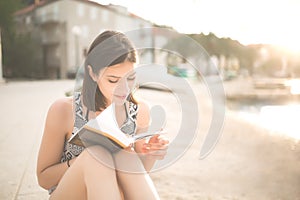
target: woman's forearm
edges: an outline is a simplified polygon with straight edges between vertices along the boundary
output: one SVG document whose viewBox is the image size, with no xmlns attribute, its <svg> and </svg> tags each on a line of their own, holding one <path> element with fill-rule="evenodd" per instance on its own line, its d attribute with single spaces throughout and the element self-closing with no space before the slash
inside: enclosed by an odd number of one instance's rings
<svg viewBox="0 0 300 200">
<path fill-rule="evenodd" d="M 64 174 L 69 167 L 66 161 L 62 163 L 60 163 L 50 166 L 39 173 L 38 174 L 38 181 L 40 186 L 47 190 L 57 185 Z M 73 159 L 69 161 L 69 165 L 70 165 L 76 160 L 74 159 Z"/>
</svg>

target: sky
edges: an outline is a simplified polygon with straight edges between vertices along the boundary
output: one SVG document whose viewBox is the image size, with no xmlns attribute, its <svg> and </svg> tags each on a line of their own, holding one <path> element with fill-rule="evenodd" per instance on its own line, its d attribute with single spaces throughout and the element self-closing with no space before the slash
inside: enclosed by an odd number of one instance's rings
<svg viewBox="0 0 300 200">
<path fill-rule="evenodd" d="M 92 0 L 105 5 L 110 3 L 127 7 L 128 11 L 157 24 L 170 26 L 182 33 L 207 33 L 211 32 L 220 37 L 229 37 L 240 42 L 245 45 L 252 44 L 256 44 L 260 43 L 278 45 L 290 51 L 300 51 L 300 0 L 176 0 L 96 0 Z"/>
</svg>

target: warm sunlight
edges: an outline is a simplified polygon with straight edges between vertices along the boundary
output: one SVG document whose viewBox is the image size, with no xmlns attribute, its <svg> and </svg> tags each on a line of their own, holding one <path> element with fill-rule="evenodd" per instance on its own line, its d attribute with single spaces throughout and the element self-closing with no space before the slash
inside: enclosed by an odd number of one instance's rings
<svg viewBox="0 0 300 200">
<path fill-rule="evenodd" d="M 260 121 L 261 125 L 268 129 L 270 129 L 274 131 L 274 133 L 280 133 L 286 135 L 295 139 L 300 139 L 300 128 L 299 124 L 300 114 L 300 106 L 298 105 L 291 105 L 287 106 L 263 106 L 260 112 Z"/>
<path fill-rule="evenodd" d="M 286 40 L 284 41 L 282 41 L 281 45 L 280 45 L 282 49 L 289 53 L 296 54 L 294 53 L 299 54 L 300 52 L 300 42 L 296 41 L 294 38 L 288 39 L 290 38 L 286 38 Z M 300 39 L 298 40 L 300 41 Z"/>
<path fill-rule="evenodd" d="M 287 81 L 286 81 L 285 85 L 291 88 L 290 89 L 291 94 L 295 95 L 300 94 L 300 80 L 298 79 L 292 79 Z"/>
<path fill-rule="evenodd" d="M 298 24 L 298 19 L 300 19 L 300 1 L 287 0 L 269 1 L 261 1 L 257 0 L 247 1 L 229 0 L 225 1 L 219 0 L 196 0 L 176 1 L 166 0 L 162 1 L 130 0 L 92 0 L 104 4 L 117 4 L 127 7 L 129 11 L 157 24 L 170 26 L 182 33 L 207 33 L 211 32 L 220 37 L 229 37 L 240 42 L 245 45 L 258 43 L 271 44 L 281 46 L 290 51 L 296 51 L 300 52 L 299 38 L 300 30 L 295 28 Z"/>
</svg>

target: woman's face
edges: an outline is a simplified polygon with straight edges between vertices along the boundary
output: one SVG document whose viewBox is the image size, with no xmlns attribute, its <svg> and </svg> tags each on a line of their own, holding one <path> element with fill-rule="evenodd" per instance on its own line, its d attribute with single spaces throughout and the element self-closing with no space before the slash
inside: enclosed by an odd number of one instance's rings
<svg viewBox="0 0 300 200">
<path fill-rule="evenodd" d="M 118 105 L 123 105 L 126 100 L 128 96 L 131 92 L 135 84 L 136 72 L 135 74 L 134 67 L 134 63 L 126 61 L 126 62 L 107 67 L 101 70 L 98 77 L 97 83 L 101 92 L 108 101 L 109 104 L 113 102 L 117 104 Z"/>
</svg>

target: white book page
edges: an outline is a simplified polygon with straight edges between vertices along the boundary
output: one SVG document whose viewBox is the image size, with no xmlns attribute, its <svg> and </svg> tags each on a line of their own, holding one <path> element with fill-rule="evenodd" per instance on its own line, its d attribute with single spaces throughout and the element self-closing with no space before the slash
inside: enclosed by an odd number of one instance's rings
<svg viewBox="0 0 300 200">
<path fill-rule="evenodd" d="M 96 120 L 101 130 L 102 131 L 108 134 L 109 134 L 123 143 L 128 146 L 131 142 L 127 136 L 120 130 L 116 121 L 115 114 L 114 103 L 113 103 L 109 106 L 96 117 Z"/>
</svg>

